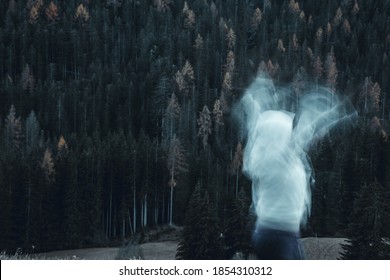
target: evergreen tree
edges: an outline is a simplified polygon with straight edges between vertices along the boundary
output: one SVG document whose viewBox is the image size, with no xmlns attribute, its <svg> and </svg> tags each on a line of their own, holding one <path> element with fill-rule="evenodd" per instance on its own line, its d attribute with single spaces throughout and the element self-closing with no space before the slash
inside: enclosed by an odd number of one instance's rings
<svg viewBox="0 0 390 280">
<path fill-rule="evenodd" d="M 198 183 L 194 190 L 188 205 L 186 214 L 185 223 L 180 243 L 179 244 L 176 255 L 176 259 L 196 259 L 200 260 L 213 259 L 221 259 L 223 256 L 223 250 L 221 232 L 218 223 L 219 221 L 217 215 L 216 210 L 211 203 L 207 191 L 202 197 L 200 184 Z"/>
<path fill-rule="evenodd" d="M 352 220 L 348 227 L 347 235 L 349 239 L 347 244 L 342 245 L 344 251 L 342 254 L 342 259 L 360 259 L 364 260 L 381 259 L 390 259 L 390 233 L 387 223 L 390 219 L 390 207 L 388 203 L 390 194 L 389 190 L 384 188 L 378 181 L 362 187 L 356 200 L 354 206 Z"/>
<path fill-rule="evenodd" d="M 225 245 L 227 252 L 227 258 L 231 259 L 235 253 L 242 253 L 246 259 L 249 255 L 250 243 L 251 239 L 249 227 L 249 201 L 243 188 L 241 188 L 236 198 L 235 197 L 227 218 L 227 227 L 225 231 Z"/>
<path fill-rule="evenodd" d="M 202 200 L 203 208 L 201 212 L 202 218 L 199 222 L 200 224 L 200 232 L 199 236 L 201 239 L 199 250 L 197 255 L 198 259 L 206 260 L 208 259 L 212 260 L 224 258 L 223 250 L 222 233 L 221 229 L 219 225 L 219 219 L 215 208 L 213 203 L 210 199 L 208 192 L 206 191 L 204 196 Z"/>
<path fill-rule="evenodd" d="M 350 99 L 361 117 L 352 134 L 345 137 L 345 153 L 336 146 L 331 135 L 327 146 L 315 145 L 312 152 L 320 156 L 312 160 L 316 174 L 311 225 L 316 233 L 324 235 L 344 234 L 343 225 L 351 221 L 353 203 L 361 186 L 377 181 L 388 189 L 389 162 L 387 158 L 389 121 L 388 117 L 390 84 L 389 63 L 390 29 L 388 23 L 389 1 L 330 0 L 326 1 L 249 1 L 240 6 L 238 0 L 220 1 L 198 1 L 170 0 L 136 1 L 111 0 L 101 1 L 75 1 L 29 0 L 24 1 L 0 0 L 0 206 L 0 249 L 37 245 L 36 250 L 85 245 L 93 239 L 103 242 L 133 233 L 143 224 L 150 224 L 152 215 L 158 223 L 166 223 L 173 212 L 177 224 L 183 224 L 181 211 L 195 181 L 200 178 L 217 206 L 216 210 L 225 222 L 231 206 L 226 200 L 242 182 L 240 178 L 240 162 L 234 153 L 241 127 L 230 121 L 235 101 L 242 95 L 257 71 L 266 73 L 279 84 L 293 84 L 293 90 L 286 92 L 286 109 L 293 108 L 312 81 L 317 88 L 327 86 L 343 100 Z M 174 152 L 169 152 L 175 134 L 186 149 L 188 176 L 179 176 Z M 46 146 L 52 151 L 42 166 Z M 169 188 L 176 183 L 181 186 L 177 191 Z M 231 176 L 232 160 L 235 177 Z M 56 142 L 62 134 L 64 141 Z M 106 240 L 100 236 L 106 232 Z"/>
<path fill-rule="evenodd" d="M 201 214 L 203 206 L 202 204 L 202 200 L 200 183 L 198 182 L 194 189 L 188 204 L 185 217 L 184 226 L 181 238 L 176 254 L 176 259 L 196 259 L 198 255 L 197 249 L 198 249 L 200 241 L 199 240 Z"/>
</svg>

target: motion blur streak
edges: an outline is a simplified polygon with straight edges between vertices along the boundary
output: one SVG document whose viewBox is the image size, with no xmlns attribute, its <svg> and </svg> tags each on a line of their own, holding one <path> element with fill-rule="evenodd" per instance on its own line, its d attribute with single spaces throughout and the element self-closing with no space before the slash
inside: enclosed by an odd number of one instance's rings
<svg viewBox="0 0 390 280">
<path fill-rule="evenodd" d="M 347 110 L 346 102 L 341 102 L 339 98 L 330 90 L 322 88 L 303 93 L 299 98 L 289 99 L 292 91 L 287 88 L 276 88 L 271 80 L 263 76 L 256 79 L 247 90 L 234 110 L 240 121 L 240 125 L 244 128 L 243 135 L 246 140 L 246 144 L 243 159 L 243 173 L 252 180 L 252 198 L 253 206 L 257 216 L 257 227 L 263 227 L 292 232 L 299 232 L 300 224 L 305 224 L 310 213 L 311 203 L 311 196 L 310 185 L 315 180 L 307 152 L 313 142 L 321 138 L 342 120 L 350 119 L 357 114 L 354 110 Z"/>
</svg>

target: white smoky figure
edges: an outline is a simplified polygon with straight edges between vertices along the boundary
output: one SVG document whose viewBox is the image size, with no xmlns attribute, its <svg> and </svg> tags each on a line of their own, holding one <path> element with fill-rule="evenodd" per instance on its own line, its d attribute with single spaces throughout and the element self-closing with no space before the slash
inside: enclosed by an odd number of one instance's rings
<svg viewBox="0 0 390 280">
<path fill-rule="evenodd" d="M 297 104 L 292 104 L 287 97 L 288 89 L 275 89 L 272 80 L 265 77 L 261 77 L 256 79 L 248 89 L 236 108 L 236 113 L 240 115 L 241 124 L 244 128 L 244 135 L 246 143 L 243 159 L 243 173 L 252 180 L 252 206 L 257 215 L 256 228 L 253 236 L 254 248 L 259 259 L 301 259 L 305 257 L 298 239 L 301 224 L 305 224 L 310 213 L 311 203 L 310 185 L 314 178 L 310 162 L 306 152 L 312 143 L 322 137 L 333 127 L 342 120 L 349 118 L 354 114 L 347 114 L 344 105 L 332 91 L 323 88 L 315 91 L 304 93 Z M 297 108 L 295 112 L 290 112 L 288 108 Z"/>
</svg>

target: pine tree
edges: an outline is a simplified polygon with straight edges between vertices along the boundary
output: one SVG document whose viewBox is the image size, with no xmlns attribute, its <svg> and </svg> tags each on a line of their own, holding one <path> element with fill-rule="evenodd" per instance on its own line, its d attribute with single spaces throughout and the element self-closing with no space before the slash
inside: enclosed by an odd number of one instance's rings
<svg viewBox="0 0 390 280">
<path fill-rule="evenodd" d="M 210 201 L 207 191 L 203 197 L 201 194 L 201 188 L 199 182 L 193 192 L 187 208 L 184 227 L 180 243 L 179 243 L 176 255 L 176 259 L 191 259 L 195 260 L 220 259 L 223 257 L 223 249 L 220 230 L 216 210 Z"/>
<path fill-rule="evenodd" d="M 176 254 L 176 259 L 195 259 L 198 254 L 197 251 L 200 242 L 199 238 L 201 216 L 203 204 L 202 206 L 201 187 L 199 181 L 193 191 L 187 207 L 186 212 L 183 231 L 182 233 L 181 240 L 178 246 Z"/>
<path fill-rule="evenodd" d="M 113 6 L 115 8 L 120 7 L 122 4 L 123 0 L 107 0 L 107 5 L 109 6 Z M 165 0 L 168 1 L 170 0 Z"/>
<path fill-rule="evenodd" d="M 227 227 L 225 231 L 225 245 L 227 249 L 227 256 L 229 259 L 233 257 L 234 254 L 238 253 L 242 253 L 246 259 L 249 255 L 251 237 L 250 236 L 251 233 L 249 227 L 249 201 L 243 188 L 241 188 L 237 196 L 234 198 L 232 206 L 227 218 Z"/>
<path fill-rule="evenodd" d="M 31 70 L 28 64 L 26 64 L 22 73 L 21 78 L 22 89 L 24 90 L 28 90 L 31 94 L 33 92 L 35 84 L 35 80 Z"/>
<path fill-rule="evenodd" d="M 201 214 L 202 219 L 199 221 L 200 225 L 200 229 L 199 236 L 201 240 L 198 253 L 198 258 L 203 260 L 213 260 L 220 259 L 224 257 L 224 253 L 222 239 L 222 233 L 221 229 L 219 225 L 219 219 L 217 215 L 217 212 L 212 201 L 210 199 L 208 192 L 206 191 L 202 201 L 203 207 Z"/>
<path fill-rule="evenodd" d="M 359 195 L 355 202 L 351 224 L 349 224 L 347 233 L 349 238 L 348 243 L 342 246 L 344 250 L 342 254 L 342 259 L 360 259 L 364 260 L 381 259 L 390 259 L 390 235 L 389 228 L 387 224 L 390 219 L 390 208 L 389 204 L 390 198 L 390 192 L 386 189 L 378 182 L 375 182 L 370 184 L 364 185 L 360 191 Z"/>
<path fill-rule="evenodd" d="M 9 14 L 14 15 L 16 11 L 16 4 L 15 0 L 10 0 L 8 6 L 7 14 Z"/>
<path fill-rule="evenodd" d="M 31 111 L 27 119 L 26 118 L 25 130 L 26 146 L 27 152 L 30 152 L 35 149 L 38 148 L 39 140 L 40 127 L 34 111 Z"/>
</svg>

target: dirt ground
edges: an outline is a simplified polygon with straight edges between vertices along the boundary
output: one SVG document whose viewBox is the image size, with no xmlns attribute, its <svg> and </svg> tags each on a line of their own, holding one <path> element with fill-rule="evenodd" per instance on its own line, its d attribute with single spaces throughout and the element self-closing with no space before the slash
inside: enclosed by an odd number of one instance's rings
<svg viewBox="0 0 390 280">
<path fill-rule="evenodd" d="M 303 238 L 302 242 L 305 249 L 306 257 L 309 260 L 337 260 L 340 256 L 342 249 L 341 244 L 345 242 L 345 239 L 341 238 L 320 238 L 311 237 L 307 238 Z M 141 245 L 141 249 L 144 255 L 144 258 L 150 260 L 172 260 L 175 258 L 176 250 L 178 242 L 170 241 L 168 242 L 156 242 L 146 243 Z"/>
<path fill-rule="evenodd" d="M 310 237 L 301 239 L 305 249 L 307 259 L 312 260 L 335 260 L 339 258 L 342 250 L 341 245 L 346 240 L 342 238 L 321 238 Z M 41 254 L 37 257 L 40 259 L 75 259 L 98 260 L 112 260 L 116 259 L 120 248 L 91 248 L 89 249 L 84 249 L 57 251 Z M 176 250 L 178 243 L 177 241 L 164 241 L 162 242 L 149 242 L 139 245 L 140 250 L 144 259 L 147 260 L 171 260 L 175 259 Z"/>
<path fill-rule="evenodd" d="M 114 260 L 118 254 L 119 248 L 90 248 L 86 249 L 68 250 L 46 252 L 48 253 L 42 253 L 36 256 L 39 259 L 69 259 L 69 260 L 73 259 L 80 260 L 78 259 L 87 260 Z"/>
<path fill-rule="evenodd" d="M 342 251 L 341 245 L 347 241 L 343 238 L 320 238 L 310 237 L 308 238 L 302 238 L 302 242 L 304 246 L 307 259 L 312 260 L 335 260 L 339 258 Z"/>
<path fill-rule="evenodd" d="M 149 260 L 171 260 L 175 259 L 176 251 L 178 244 L 178 242 L 174 241 L 166 241 L 164 242 L 153 242 L 142 244 L 140 246 L 143 253 L 144 259 Z"/>
</svg>

